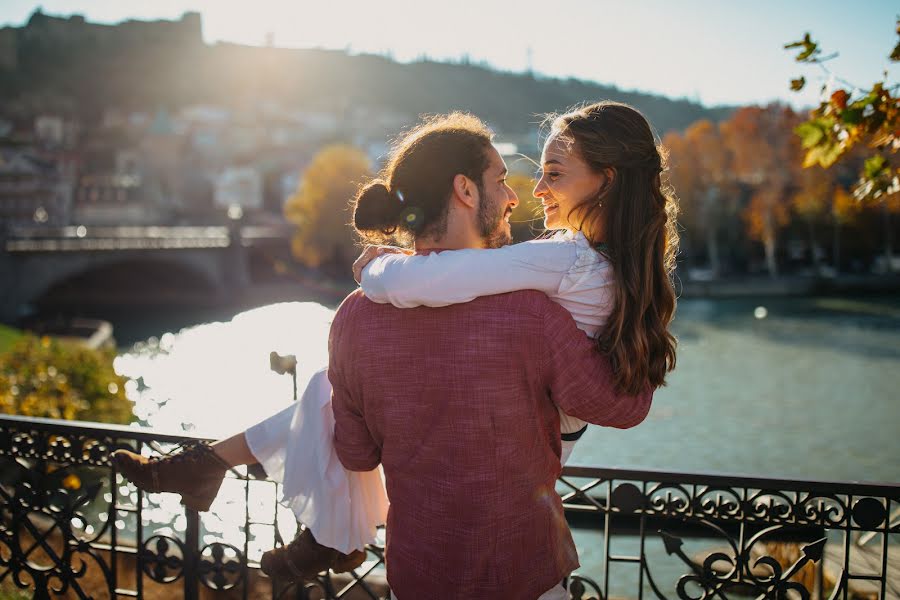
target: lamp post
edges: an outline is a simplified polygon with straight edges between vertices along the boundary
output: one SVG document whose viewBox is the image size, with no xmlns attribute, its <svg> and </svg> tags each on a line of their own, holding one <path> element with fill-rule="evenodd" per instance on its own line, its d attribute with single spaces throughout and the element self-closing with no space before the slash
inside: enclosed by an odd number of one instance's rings
<svg viewBox="0 0 900 600">
<path fill-rule="evenodd" d="M 270 354 L 270 369 L 280 375 L 290 373 L 292 377 L 293 389 L 293 400 L 297 401 L 297 377 L 296 372 L 297 360 L 295 355 L 280 355 L 273 350 Z"/>
<path fill-rule="evenodd" d="M 242 226 L 244 218 L 243 208 L 238 204 L 232 204 L 227 208 L 228 228 L 228 267 L 227 272 L 230 291 L 241 292 L 246 288 L 250 281 L 247 257 L 242 238 Z"/>
</svg>

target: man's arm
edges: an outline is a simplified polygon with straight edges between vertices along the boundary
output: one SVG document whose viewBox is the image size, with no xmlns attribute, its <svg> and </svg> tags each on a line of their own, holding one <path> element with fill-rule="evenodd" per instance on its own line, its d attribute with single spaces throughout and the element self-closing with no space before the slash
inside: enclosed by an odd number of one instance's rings
<svg viewBox="0 0 900 600">
<path fill-rule="evenodd" d="M 645 391 L 636 396 L 626 395 L 616 390 L 613 379 L 613 372 L 608 358 L 597 350 L 595 341 L 587 337 L 576 326 L 569 313 L 555 303 L 547 301 L 543 318 L 544 335 L 543 370 L 550 392 L 552 401 L 565 413 L 593 424 L 625 429 L 640 424 L 648 414 L 653 392 L 648 385 Z"/>
<path fill-rule="evenodd" d="M 355 300 L 353 296 L 348 297 L 337 312 L 329 334 L 329 360 L 328 377 L 332 385 L 332 407 L 335 419 L 334 446 L 339 459 L 345 468 L 352 471 L 369 471 L 377 467 L 381 460 L 381 450 L 372 437 L 364 417 L 361 398 L 351 393 L 345 377 L 349 364 L 349 352 L 351 340 L 345 339 L 345 325 L 353 310 L 353 306 L 360 296 L 357 291 Z"/>
</svg>

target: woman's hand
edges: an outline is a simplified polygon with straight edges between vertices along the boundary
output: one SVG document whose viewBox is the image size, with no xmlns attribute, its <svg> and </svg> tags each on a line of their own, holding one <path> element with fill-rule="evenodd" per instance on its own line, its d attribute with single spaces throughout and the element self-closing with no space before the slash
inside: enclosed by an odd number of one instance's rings
<svg viewBox="0 0 900 600">
<path fill-rule="evenodd" d="M 354 278 L 357 283 L 361 283 L 361 274 L 363 269 L 374 259 L 385 254 L 402 254 L 411 255 L 414 253 L 410 250 L 392 246 L 367 245 L 354 263 L 352 267 Z"/>
</svg>

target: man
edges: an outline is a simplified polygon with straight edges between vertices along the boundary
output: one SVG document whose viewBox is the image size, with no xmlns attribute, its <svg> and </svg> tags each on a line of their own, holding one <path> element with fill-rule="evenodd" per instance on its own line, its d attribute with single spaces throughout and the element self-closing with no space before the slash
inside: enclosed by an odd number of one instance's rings
<svg viewBox="0 0 900 600">
<path fill-rule="evenodd" d="M 399 309 L 370 302 L 358 289 L 340 306 L 331 329 L 329 376 L 332 384 L 336 451 L 346 469 L 368 471 L 382 464 L 391 505 L 388 516 L 386 558 L 390 587 L 399 600 L 488 599 L 545 600 L 568 597 L 559 582 L 579 564 L 555 485 L 560 469 L 559 415 L 554 403 L 570 415 L 597 424 L 626 427 L 638 424 L 649 411 L 651 391 L 634 398 L 615 393 L 610 383 L 610 366 L 566 312 L 540 292 L 525 291 L 480 298 L 469 303 L 440 308 Z M 427 121 L 399 142 L 381 180 L 365 188 L 357 199 L 355 226 L 364 234 L 377 230 L 412 234 L 417 252 L 498 246 L 510 242 L 508 217 L 519 200 L 505 182 L 506 168 L 485 126 L 472 116 L 455 114 Z"/>
</svg>

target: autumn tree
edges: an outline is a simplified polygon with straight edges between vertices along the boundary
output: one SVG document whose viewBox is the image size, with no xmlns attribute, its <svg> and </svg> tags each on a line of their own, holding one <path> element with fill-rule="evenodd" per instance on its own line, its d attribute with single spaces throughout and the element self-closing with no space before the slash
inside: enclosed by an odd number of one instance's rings
<svg viewBox="0 0 900 600">
<path fill-rule="evenodd" d="M 719 242 L 721 227 L 725 219 L 732 214 L 736 206 L 736 193 L 734 177 L 731 168 L 731 154 L 725 143 L 718 126 L 707 120 L 701 120 L 691 125 L 682 135 L 671 133 L 664 138 L 663 143 L 669 153 L 669 180 L 678 195 L 681 206 L 682 219 L 692 239 L 698 237 L 704 240 L 711 270 L 716 276 L 721 272 Z"/>
<path fill-rule="evenodd" d="M 371 165 L 367 156 L 355 147 L 344 145 L 331 145 L 320 151 L 313 159 L 303 175 L 297 190 L 287 201 L 284 208 L 285 217 L 297 227 L 292 243 L 292 250 L 295 257 L 308 266 L 316 268 L 326 268 L 337 274 L 350 272 L 349 268 L 356 255 L 356 239 L 351 224 L 350 203 L 360 185 L 371 175 Z"/>
<path fill-rule="evenodd" d="M 793 212 L 801 218 L 806 226 L 812 262 L 814 267 L 818 269 L 820 265 L 815 227 L 828 217 L 831 212 L 831 205 L 834 197 L 836 184 L 832 174 L 821 168 L 814 169 L 798 169 L 795 175 L 794 184 L 794 191 L 791 197 L 791 205 Z"/>
<path fill-rule="evenodd" d="M 791 220 L 790 202 L 792 182 L 792 164 L 796 164 L 800 144 L 790 133 L 799 120 L 796 114 L 788 108 L 776 104 L 766 107 L 745 107 L 735 112 L 731 119 L 722 123 L 721 130 L 725 145 L 733 156 L 732 168 L 737 181 L 751 187 L 754 191 L 743 214 L 749 236 L 763 244 L 767 269 L 771 277 L 778 276 L 777 253 L 777 242 L 779 233 Z"/>
<path fill-rule="evenodd" d="M 835 272 L 839 273 L 841 269 L 841 236 L 842 228 L 853 223 L 861 212 L 862 206 L 852 195 L 848 190 L 839 185 L 832 190 L 830 211 L 833 225 L 832 246 L 832 260 Z"/>
<path fill-rule="evenodd" d="M 701 185 L 694 152 L 680 132 L 672 131 L 663 136 L 662 143 L 668 155 L 668 167 L 663 176 L 664 184 L 672 186 L 679 199 L 679 223 L 685 230 L 681 237 L 681 254 L 687 259 L 689 266 L 696 251 L 698 234 L 701 230 L 702 224 L 697 200 L 701 195 Z"/>
</svg>

